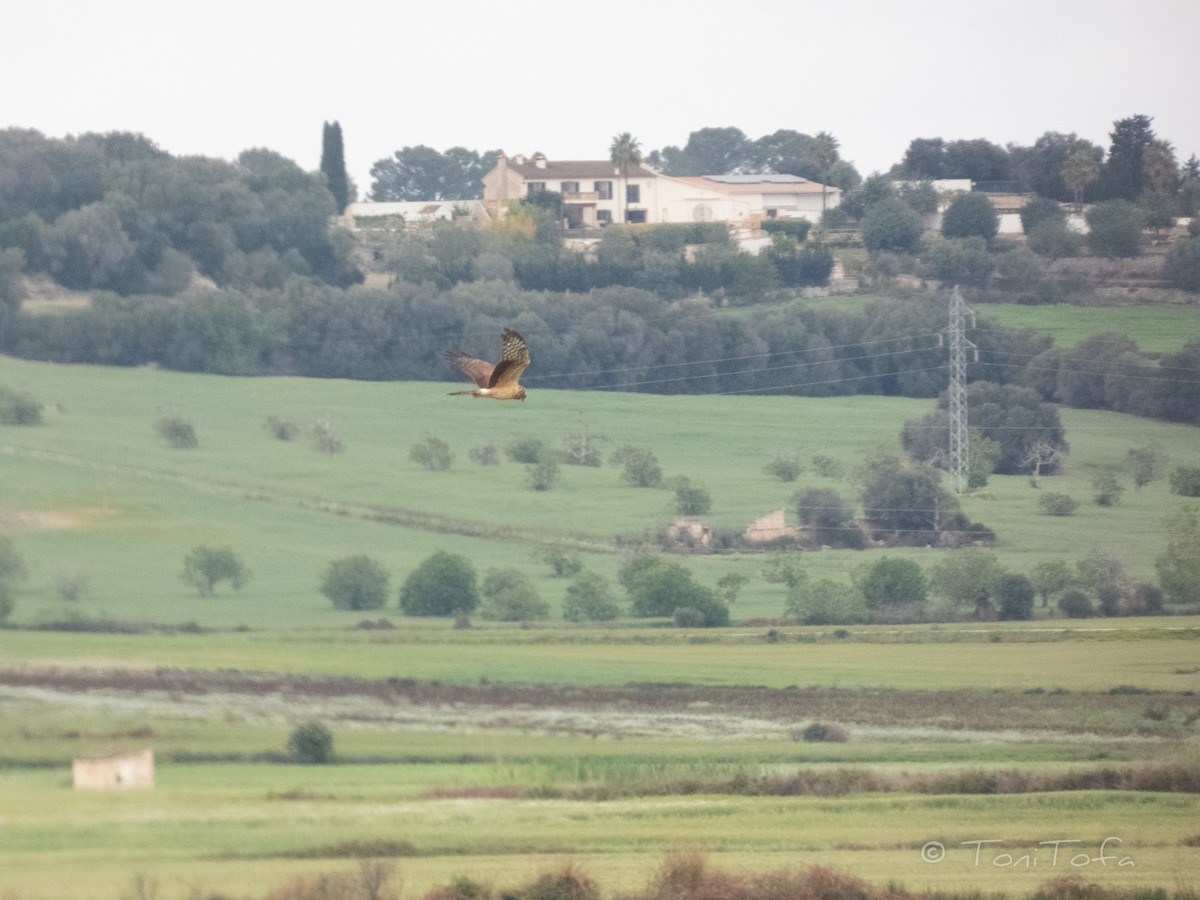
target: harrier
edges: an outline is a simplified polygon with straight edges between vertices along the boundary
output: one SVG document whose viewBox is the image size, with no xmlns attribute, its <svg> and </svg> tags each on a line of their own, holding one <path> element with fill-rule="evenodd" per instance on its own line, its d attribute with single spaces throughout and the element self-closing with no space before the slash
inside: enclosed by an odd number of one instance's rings
<svg viewBox="0 0 1200 900">
<path fill-rule="evenodd" d="M 520 377 L 531 361 L 526 340 L 515 330 L 505 329 L 502 335 L 502 349 L 500 361 L 494 366 L 487 361 L 468 356 L 460 351 L 447 351 L 445 355 L 477 383 L 478 389 L 454 392 L 450 395 L 466 395 L 502 400 L 525 400 L 526 390 L 518 384 Z"/>
</svg>

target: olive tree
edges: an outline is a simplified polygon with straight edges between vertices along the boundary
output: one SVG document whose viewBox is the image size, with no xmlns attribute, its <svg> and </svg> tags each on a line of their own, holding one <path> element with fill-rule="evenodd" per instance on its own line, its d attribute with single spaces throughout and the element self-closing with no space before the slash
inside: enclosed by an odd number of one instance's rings
<svg viewBox="0 0 1200 900">
<path fill-rule="evenodd" d="M 194 548 L 185 556 L 183 569 L 181 576 L 185 582 L 197 588 L 201 596 L 212 596 L 218 584 L 226 580 L 234 590 L 240 590 L 249 578 L 250 572 L 231 547 L 216 548 L 202 545 Z"/>
<path fill-rule="evenodd" d="M 387 600 L 389 575 L 379 562 L 365 555 L 357 555 L 334 560 L 328 567 L 322 581 L 320 592 L 329 599 L 336 608 L 348 610 L 370 610 L 382 608 Z"/>
<path fill-rule="evenodd" d="M 443 551 L 436 551 L 423 561 L 406 579 L 400 591 L 400 608 L 408 616 L 452 616 L 473 611 L 480 603 L 474 568 L 465 557 Z"/>
</svg>

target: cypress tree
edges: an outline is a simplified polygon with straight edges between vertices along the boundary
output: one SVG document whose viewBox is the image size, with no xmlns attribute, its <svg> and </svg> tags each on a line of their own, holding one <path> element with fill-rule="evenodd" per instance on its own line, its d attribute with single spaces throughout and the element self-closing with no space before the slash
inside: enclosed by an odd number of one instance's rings
<svg viewBox="0 0 1200 900">
<path fill-rule="evenodd" d="M 323 134 L 323 145 L 320 168 L 326 176 L 329 189 L 335 200 L 339 214 L 344 211 L 349 202 L 349 184 L 345 166 L 342 130 L 338 121 L 324 123 Z"/>
</svg>

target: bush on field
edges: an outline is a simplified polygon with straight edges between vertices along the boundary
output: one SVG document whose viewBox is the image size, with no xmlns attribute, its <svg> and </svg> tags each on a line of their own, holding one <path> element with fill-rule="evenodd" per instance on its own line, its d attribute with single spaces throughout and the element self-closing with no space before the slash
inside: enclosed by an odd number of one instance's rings
<svg viewBox="0 0 1200 900">
<path fill-rule="evenodd" d="M 676 508 L 678 513 L 683 516 L 697 516 L 707 514 L 711 509 L 712 501 L 708 492 L 702 487 L 693 483 L 687 478 L 682 476 L 674 480 L 674 486 L 676 498 Z"/>
<path fill-rule="evenodd" d="M 559 475 L 559 454 L 550 448 L 543 446 L 538 452 L 536 461 L 528 469 L 527 483 L 532 490 L 539 491 L 546 491 L 552 489 L 557 482 Z"/>
<path fill-rule="evenodd" d="M 454 455 L 449 443 L 437 437 L 427 436 L 424 440 L 414 445 L 410 451 L 410 458 L 430 471 L 444 471 L 449 469 L 453 463 Z"/>
<path fill-rule="evenodd" d="M 226 580 L 234 590 L 240 590 L 249 578 L 251 574 L 242 561 L 230 547 L 215 548 L 202 545 L 192 549 L 185 557 L 182 579 L 196 588 L 202 596 L 212 596 L 217 585 Z"/>
<path fill-rule="evenodd" d="M 1172 472 L 1169 479 L 1171 491 L 1176 494 L 1189 497 L 1200 497 L 1200 467 L 1180 466 Z"/>
<path fill-rule="evenodd" d="M 156 430 L 161 438 L 173 449 L 190 449 L 198 446 L 198 441 L 192 423 L 180 417 L 165 417 L 158 420 L 156 424 Z"/>
<path fill-rule="evenodd" d="M 548 606 L 540 597 L 532 581 L 520 570 L 513 568 L 488 569 L 483 581 L 481 592 L 484 602 L 480 612 L 482 618 L 500 621 L 516 621 L 525 622 L 545 618 L 548 614 Z"/>
<path fill-rule="evenodd" d="M 280 418 L 275 416 L 270 416 L 266 422 L 266 427 L 268 431 L 275 439 L 283 441 L 294 441 L 299 435 L 301 430 L 299 425 L 292 421 Z"/>
<path fill-rule="evenodd" d="M 346 448 L 344 442 L 334 433 L 331 422 L 321 421 L 314 424 L 312 431 L 315 448 L 320 452 L 332 455 L 343 452 Z"/>
<path fill-rule="evenodd" d="M 297 726 L 292 732 L 287 743 L 288 756 L 296 762 L 304 764 L 327 764 L 333 760 L 333 736 L 330 730 L 320 722 L 310 721 Z"/>
<path fill-rule="evenodd" d="M 804 728 L 800 735 L 801 740 L 805 742 L 830 742 L 841 743 L 849 740 L 849 735 L 844 729 L 837 725 L 814 722 Z"/>
<path fill-rule="evenodd" d="M 11 613 L 15 605 L 15 601 L 13 596 L 15 583 L 24 579 L 27 573 L 24 561 L 15 549 L 10 539 L 6 538 L 0 538 L 0 622 L 4 621 Z"/>
<path fill-rule="evenodd" d="M 387 599 L 389 575 L 378 561 L 364 554 L 337 559 L 330 563 L 323 578 L 320 590 L 323 595 L 329 599 L 336 608 L 348 610 L 371 610 L 383 607 Z"/>
<path fill-rule="evenodd" d="M 662 471 L 656 456 L 647 449 L 626 445 L 613 453 L 612 464 L 622 467 L 622 478 L 629 485 L 641 488 L 650 488 L 659 487 L 662 483 Z"/>
<path fill-rule="evenodd" d="M 566 620 L 575 622 L 594 621 L 610 621 L 619 617 L 620 609 L 612 594 L 609 583 L 599 574 L 587 570 L 579 573 L 575 579 L 567 588 L 563 604 L 563 615 Z"/>
<path fill-rule="evenodd" d="M 533 438 L 525 438 L 510 443 L 505 451 L 507 456 L 515 463 L 535 464 L 539 461 L 539 456 L 545 448 L 545 443 L 541 439 Z"/>
<path fill-rule="evenodd" d="M 479 598 L 474 567 L 465 557 L 443 551 L 437 551 L 426 558 L 408 577 L 400 591 L 400 607 L 405 614 L 411 616 L 443 616 L 452 617 L 459 613 L 470 613 L 478 606 Z"/>
<path fill-rule="evenodd" d="M 1059 611 L 1067 618 L 1088 618 L 1095 614 L 1093 603 L 1086 593 L 1081 590 L 1072 588 L 1063 592 L 1059 599 L 1058 604 Z"/>
<path fill-rule="evenodd" d="M 778 454 L 764 467 L 764 472 L 782 481 L 789 482 L 794 482 L 803 471 L 803 466 L 797 457 L 792 454 Z"/>
<path fill-rule="evenodd" d="M 1067 494 L 1055 492 L 1041 494 L 1038 499 L 1038 506 L 1042 514 L 1051 516 L 1064 517 L 1073 515 L 1078 507 L 1078 502 Z"/>
<path fill-rule="evenodd" d="M 0 424 L 11 425 L 32 425 L 41 423 L 42 405 L 34 399 L 32 395 L 14 390 L 0 384 Z"/>
</svg>

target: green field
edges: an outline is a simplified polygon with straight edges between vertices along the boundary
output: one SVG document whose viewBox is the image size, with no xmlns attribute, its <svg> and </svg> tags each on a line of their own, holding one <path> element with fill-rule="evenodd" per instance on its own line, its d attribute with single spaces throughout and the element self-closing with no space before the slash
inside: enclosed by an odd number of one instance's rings
<svg viewBox="0 0 1200 900">
<path fill-rule="evenodd" d="M 361 856 L 393 859 L 407 899 L 464 874 L 506 889 L 570 861 L 596 877 L 607 897 L 641 888 L 667 852 L 692 847 L 733 872 L 822 864 L 913 889 L 1025 897 L 1050 878 L 1073 872 L 1107 888 L 1180 887 L 1200 882 L 1200 779 L 1194 767 L 1200 724 L 1200 616 L 1062 621 L 1041 610 L 1033 622 L 827 628 L 767 625 L 784 611 L 784 589 L 763 579 L 761 554 L 679 557 L 706 585 L 733 571 L 748 576 L 728 629 L 689 631 L 624 619 L 607 628 L 570 626 L 558 615 L 566 585 L 540 557 L 560 543 L 613 581 L 631 537 L 653 533 L 674 518 L 673 492 L 627 487 L 606 457 L 624 443 L 653 449 L 668 476 L 685 475 L 711 492 L 715 528 L 742 530 L 753 518 L 784 506 L 793 522 L 796 490 L 829 486 L 856 502 L 855 471 L 872 452 L 897 449 L 901 424 L 930 410 L 933 402 L 882 398 L 677 397 L 536 391 L 524 405 L 445 397 L 449 385 L 221 377 L 41 364 L 0 358 L 0 384 L 30 392 L 46 406 L 43 425 L 0 429 L 0 536 L 8 537 L 27 565 L 10 628 L 0 630 L 0 896 L 22 900 L 135 896 L 135 875 L 154 880 L 160 900 L 209 896 L 261 897 L 300 873 L 353 872 Z M 1200 464 L 1196 430 L 1109 413 L 1063 409 L 1071 454 L 1064 474 L 1042 483 L 1082 501 L 1071 519 L 1041 517 L 1028 479 L 1002 476 L 962 502 L 968 516 L 996 530 L 1002 564 L 1019 572 L 1046 558 L 1074 562 L 1095 547 L 1118 555 L 1134 578 L 1149 579 L 1165 542 L 1164 517 L 1183 503 L 1161 478 L 1106 509 L 1091 502 L 1091 476 L 1121 463 L 1128 448 L 1152 443 L 1172 466 Z M 404 619 L 395 594 L 407 572 L 438 548 L 466 555 L 478 570 L 510 565 L 528 573 L 553 610 L 550 620 L 527 626 Z M 469 448 L 538 436 L 552 443 L 581 426 L 606 439 L 603 467 L 564 467 L 553 491 L 530 491 L 524 465 L 477 466 Z M 389 608 L 368 614 L 333 610 L 317 588 L 328 561 L 354 552 L 376 556 L 393 575 Z M 154 791 L 73 791 L 68 761 L 147 747 L 159 758 Z M 198 544 L 235 547 L 253 572 L 245 588 L 202 599 L 179 578 L 184 553 Z M 839 578 L 885 554 L 935 565 L 948 551 L 912 549 L 804 553 L 810 578 Z M 324 720 L 335 734 L 337 765 L 305 766 L 283 761 L 288 733 L 307 718 Z M 756 793 L 757 779 L 808 777 L 831 784 L 852 775 L 882 778 L 879 788 L 821 796 Z M 327 420 L 347 448 L 336 456 L 272 438 L 264 424 L 272 415 L 308 427 Z M 448 440 L 458 454 L 449 472 L 427 472 L 409 458 L 409 447 L 428 435 Z M 131 634 L 48 631 L 26 627 L 77 618 L 147 623 Z M 172 451 L 155 435 L 155 421 L 171 414 L 194 422 L 200 447 Z M 762 467 L 778 452 L 795 453 L 808 467 L 794 484 L 767 477 Z M 1049 861 L 1046 841 L 1076 841 L 1087 862 Z M 845 741 L 807 742 L 799 733 L 818 721 L 841 728 Z M 810 461 L 819 452 L 843 462 L 845 478 L 820 478 Z M 1109 782 L 1161 770 L 1170 788 Z M 904 779 L 944 775 L 951 785 L 921 793 Z M 1079 784 L 1031 788 L 1021 779 L 1079 776 Z M 1093 860 L 1106 837 L 1130 865 Z M 920 850 L 933 840 L 947 848 L 942 863 L 925 862 Z M 79 600 L 60 596 L 64 577 L 83 581 Z M 984 792 L 970 786 L 994 776 L 1009 787 Z M 385 616 L 393 629 L 355 627 Z"/>
<path fill-rule="evenodd" d="M 293 379 L 236 379 L 152 371 L 56 366 L 0 358 L 0 383 L 31 392 L 49 408 L 43 425 L 0 430 L 0 522 L 28 563 L 30 577 L 20 590 L 15 622 L 63 616 L 58 584 L 71 574 L 84 577 L 87 590 L 73 609 L 86 614 L 217 627 L 351 624 L 357 618 L 332 610 L 317 588 L 328 561 L 354 552 L 375 555 L 393 574 L 394 588 L 416 564 L 438 548 L 467 555 L 480 572 L 503 565 L 526 569 L 554 610 L 567 585 L 538 560 L 549 546 L 566 541 L 598 572 L 612 578 L 621 562 L 613 539 L 651 536 L 675 518 L 673 491 L 627 487 L 614 467 L 563 466 L 554 490 L 530 491 L 525 465 L 480 466 L 466 458 L 470 447 L 538 437 L 553 444 L 583 425 L 612 449 L 628 443 L 653 450 L 668 477 L 683 475 L 704 486 L 713 498 L 712 527 L 739 532 L 760 515 L 784 507 L 794 522 L 794 494 L 808 487 L 832 487 L 853 503 L 858 490 L 854 474 L 868 455 L 880 449 L 897 452 L 900 426 L 930 410 L 932 402 L 875 397 L 828 398 L 682 397 L 544 391 L 517 407 L 447 397 L 438 383 L 389 384 Z M 1007 567 L 1023 572 L 1044 558 L 1079 559 L 1095 547 L 1115 554 L 1136 579 L 1149 579 L 1165 542 L 1164 518 L 1181 504 L 1163 477 L 1106 509 L 1089 501 L 1094 474 L 1121 465 L 1128 448 L 1149 444 L 1161 451 L 1168 467 L 1200 464 L 1200 447 L 1193 429 L 1104 412 L 1066 409 L 1061 412 L 1072 450 L 1064 475 L 1043 483 L 1082 502 L 1078 514 L 1067 520 L 1037 514 L 1037 493 L 1023 476 L 993 477 L 986 491 L 963 498 L 965 514 L 997 531 L 997 553 Z M 184 554 L 199 544 L 235 547 L 254 574 L 244 591 L 202 600 L 179 579 Z M 733 611 L 737 619 L 779 616 L 785 592 L 759 577 L 760 557 L 739 554 L 692 558 L 686 562 L 709 585 L 734 570 L 750 578 Z M 308 426 L 327 419 L 347 449 L 333 456 L 316 452 L 306 437 L 292 442 L 274 440 L 264 425 L 272 415 Z M 811 577 L 844 579 L 872 555 L 850 551 L 825 551 L 804 556 Z M 458 457 L 449 472 L 428 472 L 408 457 L 410 447 L 430 435 L 454 446 Z M 164 415 L 182 415 L 194 424 L 201 446 L 191 450 L 170 450 L 154 433 L 155 422 Z M 783 483 L 763 473 L 763 466 L 778 453 L 794 453 L 808 468 L 795 483 Z M 820 478 L 809 462 L 816 453 L 836 457 L 848 473 L 841 479 Z M 908 548 L 887 552 L 934 565 L 943 551 Z"/>
<path fill-rule="evenodd" d="M 1188 342 L 1200 338 L 1200 312 L 1195 305 L 1147 306 L 1081 306 L 1062 304 L 1050 306 L 1034 306 L 1006 303 L 979 304 L 976 311 L 980 318 L 1012 329 L 1032 329 L 1052 337 L 1057 347 L 1067 349 L 1095 336 L 1107 333 L 1127 335 L 1133 339 L 1141 351 L 1147 353 L 1176 353 Z"/>
</svg>

